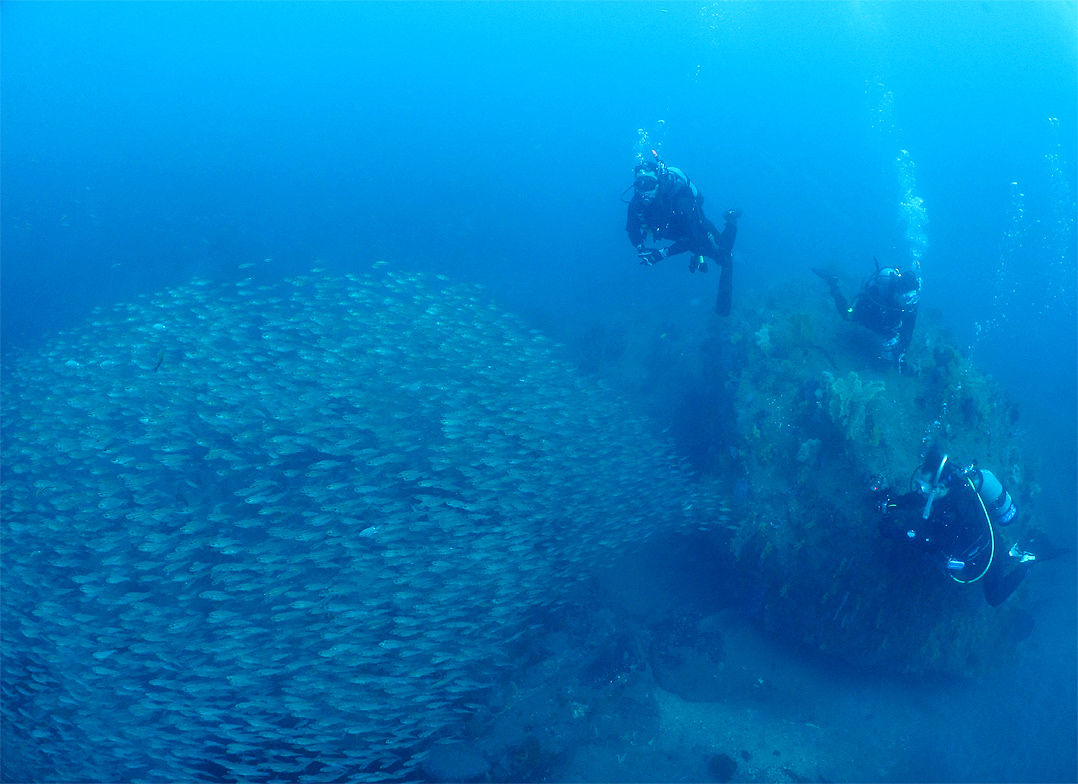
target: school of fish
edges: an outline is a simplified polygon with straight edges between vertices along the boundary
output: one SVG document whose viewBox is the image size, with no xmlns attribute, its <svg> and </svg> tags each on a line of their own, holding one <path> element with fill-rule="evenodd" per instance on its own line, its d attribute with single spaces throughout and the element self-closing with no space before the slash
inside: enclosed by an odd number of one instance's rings
<svg viewBox="0 0 1078 784">
<path fill-rule="evenodd" d="M 361 275 L 317 271 L 283 281 L 193 282 L 95 312 L 87 324 L 7 361 L 3 377 L 2 483 L 2 778 L 79 781 L 265 781 L 402 780 L 416 778 L 430 745 L 453 738 L 509 663 L 506 644 L 526 631 L 529 610 L 557 602 L 609 550 L 659 531 L 716 524 L 726 512 L 647 422 L 600 383 L 580 376 L 552 342 L 492 305 L 479 287 L 451 285 L 443 277 L 399 272 L 382 263 Z"/>
</svg>

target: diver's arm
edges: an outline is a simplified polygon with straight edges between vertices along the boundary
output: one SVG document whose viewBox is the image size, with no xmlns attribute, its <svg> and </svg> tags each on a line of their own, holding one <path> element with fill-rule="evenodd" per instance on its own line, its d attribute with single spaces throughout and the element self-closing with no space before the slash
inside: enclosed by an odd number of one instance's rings
<svg viewBox="0 0 1078 784">
<path fill-rule="evenodd" d="M 879 513 L 878 526 L 881 535 L 889 539 L 906 541 L 906 534 L 907 527 L 905 523 L 909 517 L 908 511 L 916 506 L 917 493 L 913 493 L 892 497 L 889 493 L 885 492 L 878 495 L 877 509 Z"/>
<path fill-rule="evenodd" d="M 896 347 L 896 354 L 904 354 L 910 345 L 917 316 L 917 312 L 916 308 L 912 308 L 903 314 L 899 330 L 899 335 Z"/>
<path fill-rule="evenodd" d="M 924 497 L 916 491 L 912 491 L 896 497 L 892 500 L 895 509 L 902 511 L 913 509 L 921 509 L 924 505 Z"/>
<path fill-rule="evenodd" d="M 926 499 L 918 492 L 910 492 L 896 497 L 887 496 L 885 500 L 880 506 L 881 515 L 878 524 L 881 535 L 889 539 L 904 542 L 924 552 L 939 553 L 938 545 L 936 541 L 936 523 L 933 518 L 923 519 L 922 514 Z M 948 559 L 946 555 L 940 553 L 940 563 L 945 564 Z"/>
<path fill-rule="evenodd" d="M 833 276 L 828 280 L 829 292 L 834 302 L 837 311 L 842 319 L 846 321 L 853 321 L 855 309 L 860 301 L 860 297 L 856 298 L 852 304 L 845 297 L 839 286 L 837 276 Z"/>
<path fill-rule="evenodd" d="M 883 538 L 895 541 L 904 541 L 906 538 L 904 534 L 904 530 L 897 522 L 895 518 L 892 514 L 881 514 L 877 521 L 877 526 L 880 534 Z"/>
<path fill-rule="evenodd" d="M 639 251 L 643 250 L 645 237 L 645 233 L 643 229 L 640 213 L 631 203 L 628 210 L 626 229 L 630 243 Z"/>
<path fill-rule="evenodd" d="M 665 257 L 676 255 L 691 250 L 692 243 L 684 239 L 679 239 L 663 250 Z"/>
</svg>

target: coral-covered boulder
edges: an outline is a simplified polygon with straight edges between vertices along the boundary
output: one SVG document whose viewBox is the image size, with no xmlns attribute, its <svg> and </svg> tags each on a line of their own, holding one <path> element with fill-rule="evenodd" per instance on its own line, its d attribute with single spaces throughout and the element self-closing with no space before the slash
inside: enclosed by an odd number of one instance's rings
<svg viewBox="0 0 1078 784">
<path fill-rule="evenodd" d="M 1036 469 L 1023 455 L 1016 408 L 1002 397 L 995 384 L 952 344 L 931 313 L 921 313 L 904 373 L 879 358 L 880 338 L 859 325 L 841 320 L 825 293 L 802 287 L 775 292 L 761 301 L 745 303 L 724 328 L 722 340 L 733 346 L 728 393 L 735 423 L 734 450 L 719 455 L 712 469 L 736 476 L 741 515 L 731 543 L 749 587 L 753 611 L 766 627 L 798 643 L 859 665 L 911 672 L 974 671 L 986 651 L 995 659 L 1011 650 L 1026 617 L 1021 590 L 998 609 L 987 606 L 979 584 L 958 585 L 902 543 L 882 538 L 869 484 L 882 478 L 896 494 L 909 490 L 911 474 L 929 443 L 942 440 L 958 462 L 976 461 L 999 475 L 1024 511 L 1017 525 L 1004 529 L 996 556 L 1005 558 L 1011 539 L 1036 523 Z"/>
</svg>

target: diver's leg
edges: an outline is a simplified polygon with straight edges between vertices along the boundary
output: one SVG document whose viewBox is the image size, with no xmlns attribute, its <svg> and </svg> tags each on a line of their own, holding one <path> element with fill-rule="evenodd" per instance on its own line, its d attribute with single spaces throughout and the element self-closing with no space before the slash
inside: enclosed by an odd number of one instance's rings
<svg viewBox="0 0 1078 784">
<path fill-rule="evenodd" d="M 1008 573 L 1004 574 L 1005 565 L 994 565 L 984 579 L 984 592 L 985 598 L 989 605 L 994 607 L 1000 605 L 1012 594 L 1028 573 L 1031 562 L 1019 563 L 1013 570 Z"/>
<path fill-rule="evenodd" d="M 732 304 L 732 264 L 728 257 L 726 263 L 720 263 L 719 268 L 720 274 L 718 291 L 716 303 L 716 311 L 718 315 L 726 317 L 730 315 Z"/>
<path fill-rule="evenodd" d="M 716 312 L 721 316 L 729 316 L 732 305 L 732 249 L 737 233 L 737 227 L 736 216 L 727 218 L 723 232 L 715 234 L 713 225 L 711 235 L 714 239 L 713 243 L 712 254 L 719 266 L 720 275 L 716 306 Z M 733 211 L 729 211 L 727 216 L 732 216 Z"/>
<path fill-rule="evenodd" d="M 839 288 L 836 282 L 830 282 L 830 293 L 834 301 L 837 310 L 844 319 L 851 320 L 853 313 L 853 309 Z"/>
<path fill-rule="evenodd" d="M 837 275 L 822 268 L 813 268 L 813 272 L 827 283 L 829 287 L 829 292 L 833 299 L 837 310 L 844 319 L 850 320 L 852 316 L 852 309 L 838 286 L 838 277 Z"/>
</svg>

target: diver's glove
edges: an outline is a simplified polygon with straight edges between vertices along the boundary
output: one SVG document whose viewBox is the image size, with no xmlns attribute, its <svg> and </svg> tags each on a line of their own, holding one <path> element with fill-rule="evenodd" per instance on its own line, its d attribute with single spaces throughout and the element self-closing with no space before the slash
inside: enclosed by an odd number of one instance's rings
<svg viewBox="0 0 1078 784">
<path fill-rule="evenodd" d="M 641 264 L 651 266 L 667 257 L 667 252 L 665 248 L 662 249 L 649 249 L 641 251 L 638 254 L 641 260 Z"/>
</svg>

